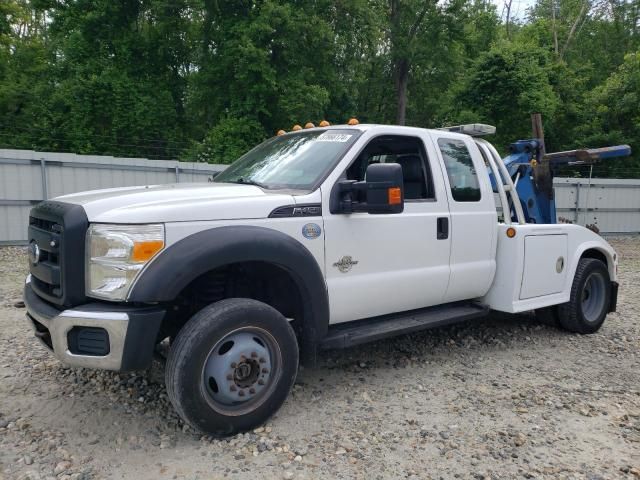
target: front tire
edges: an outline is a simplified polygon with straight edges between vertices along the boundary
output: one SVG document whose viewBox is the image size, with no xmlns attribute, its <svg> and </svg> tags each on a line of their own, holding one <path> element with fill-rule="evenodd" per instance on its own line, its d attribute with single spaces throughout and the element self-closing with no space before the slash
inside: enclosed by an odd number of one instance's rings
<svg viewBox="0 0 640 480">
<path fill-rule="evenodd" d="M 178 414 L 192 427 L 205 433 L 217 436 L 229 435 L 251 429 L 263 423 L 281 407 L 294 383 L 298 367 L 298 346 L 295 334 L 286 318 L 270 306 L 251 299 L 235 298 L 220 301 L 206 307 L 191 318 L 178 334 L 169 352 L 165 378 L 168 395 Z"/>
<path fill-rule="evenodd" d="M 559 322 L 564 329 L 575 333 L 588 334 L 594 333 L 600 329 L 609 310 L 611 295 L 611 283 L 607 266 L 600 260 L 589 258 L 584 258 L 579 261 L 575 274 L 570 295 L 570 301 L 558 307 Z"/>
</svg>

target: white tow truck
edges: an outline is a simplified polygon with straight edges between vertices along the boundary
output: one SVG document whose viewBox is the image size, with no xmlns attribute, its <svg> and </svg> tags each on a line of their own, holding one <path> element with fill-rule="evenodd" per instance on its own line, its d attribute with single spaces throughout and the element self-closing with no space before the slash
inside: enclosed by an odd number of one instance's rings
<svg viewBox="0 0 640 480">
<path fill-rule="evenodd" d="M 535 222 L 542 208 L 551 209 L 553 200 L 548 177 L 539 173 L 562 154 L 543 156 L 534 148 L 516 147 L 510 161 L 503 161 L 491 144 L 479 136 L 493 130 L 485 125 L 469 125 L 438 130 L 380 125 L 347 125 L 306 129 L 273 137 L 249 151 L 210 183 L 141 186 L 77 193 L 43 202 L 32 209 L 29 222 L 29 273 L 24 290 L 27 316 L 37 336 L 65 365 L 122 371 L 148 368 L 158 342 L 169 340 L 166 374 L 167 393 L 180 416 L 196 429 L 215 435 L 230 434 L 260 425 L 281 406 L 293 385 L 300 361 L 313 366 L 319 349 L 341 348 L 387 337 L 487 315 L 492 310 L 514 313 L 535 310 L 572 332 L 594 333 L 617 304 L 617 255 L 602 237 L 579 225 Z M 519 198 L 520 185 L 532 187 L 531 198 Z"/>
</svg>

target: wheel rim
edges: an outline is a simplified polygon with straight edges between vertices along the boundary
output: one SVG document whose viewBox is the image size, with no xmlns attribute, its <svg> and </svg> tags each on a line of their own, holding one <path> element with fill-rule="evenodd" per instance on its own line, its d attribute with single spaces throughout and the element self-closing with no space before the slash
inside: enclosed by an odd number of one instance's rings
<svg viewBox="0 0 640 480">
<path fill-rule="evenodd" d="M 606 283 L 604 277 L 599 273 L 594 272 L 587 278 L 582 291 L 581 306 L 583 315 L 586 321 L 591 322 L 597 321 L 601 315 L 605 307 L 606 297 Z"/>
<path fill-rule="evenodd" d="M 273 390 L 280 374 L 281 354 L 279 347 L 273 336 L 263 329 L 247 327 L 233 331 L 218 341 L 208 354 L 203 367 L 201 386 L 208 402 L 216 411 L 228 415 L 240 415 L 253 410 L 263 403 Z"/>
</svg>

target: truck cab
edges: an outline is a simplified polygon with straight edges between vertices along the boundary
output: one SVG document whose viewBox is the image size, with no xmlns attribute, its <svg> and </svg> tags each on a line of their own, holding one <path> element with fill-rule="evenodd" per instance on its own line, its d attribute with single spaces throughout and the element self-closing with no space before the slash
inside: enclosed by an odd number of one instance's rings
<svg viewBox="0 0 640 480">
<path fill-rule="evenodd" d="M 273 137 L 251 150 L 209 183 L 118 188 L 67 195 L 35 206 L 30 215 L 29 238 L 30 273 L 25 284 L 26 314 L 37 336 L 65 365 L 122 371 L 147 368 L 159 341 L 170 343 L 165 373 L 168 395 L 182 418 L 196 429 L 220 436 L 250 429 L 263 422 L 284 402 L 295 378 L 299 361 L 314 365 L 319 349 L 337 348 L 483 316 L 494 310 L 513 313 L 533 310 L 573 332 L 592 333 L 599 329 L 608 313 L 615 310 L 617 255 L 609 244 L 593 232 L 577 225 L 529 223 L 524 211 L 534 206 L 519 199 L 515 180 L 491 144 L 478 136 L 478 126 L 435 130 L 382 125 L 347 125 L 300 130 Z"/>
</svg>

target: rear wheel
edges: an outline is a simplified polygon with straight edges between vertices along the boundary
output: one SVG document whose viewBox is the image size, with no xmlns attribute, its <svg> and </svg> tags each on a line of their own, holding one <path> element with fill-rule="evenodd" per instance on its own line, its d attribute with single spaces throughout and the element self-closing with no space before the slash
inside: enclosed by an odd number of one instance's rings
<svg viewBox="0 0 640 480">
<path fill-rule="evenodd" d="M 562 327 L 568 331 L 585 334 L 593 333 L 599 330 L 603 323 L 608 312 L 611 298 L 611 284 L 608 269 L 602 261 L 590 258 L 584 258 L 579 261 L 573 281 L 569 302 L 558 306 L 559 321 Z"/>
<path fill-rule="evenodd" d="M 165 379 L 169 397 L 180 416 L 195 429 L 214 435 L 228 435 L 253 428 L 263 423 L 283 404 L 294 382 L 298 366 L 298 347 L 295 335 L 287 320 L 277 311 L 268 305 L 254 300 L 237 298 L 224 300 L 206 307 L 191 318 L 179 333 L 169 353 Z"/>
</svg>

